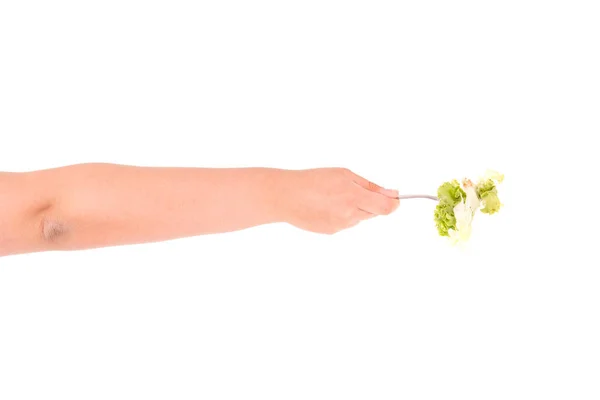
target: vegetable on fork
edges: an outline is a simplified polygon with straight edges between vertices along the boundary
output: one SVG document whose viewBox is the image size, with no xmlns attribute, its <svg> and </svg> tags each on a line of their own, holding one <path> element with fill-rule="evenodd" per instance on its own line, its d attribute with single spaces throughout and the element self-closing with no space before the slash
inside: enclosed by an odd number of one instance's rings
<svg viewBox="0 0 600 400">
<path fill-rule="evenodd" d="M 478 210 L 489 215 L 497 213 L 502 205 L 498 197 L 496 184 L 503 182 L 504 176 L 496 171 L 488 170 L 485 176 L 476 183 L 466 178 L 460 183 L 456 180 L 443 183 L 438 189 L 439 202 L 434 213 L 434 218 L 439 235 L 449 237 L 452 243 L 466 242 L 471 236 L 471 226 L 474 216 Z"/>
</svg>

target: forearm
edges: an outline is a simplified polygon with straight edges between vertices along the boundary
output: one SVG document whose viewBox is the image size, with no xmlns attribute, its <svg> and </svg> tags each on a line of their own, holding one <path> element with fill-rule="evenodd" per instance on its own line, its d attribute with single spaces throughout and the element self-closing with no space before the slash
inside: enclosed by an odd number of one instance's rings
<svg viewBox="0 0 600 400">
<path fill-rule="evenodd" d="M 330 234 L 355 226 L 363 220 L 392 213 L 399 205 L 397 190 L 385 189 L 346 169 L 340 168 L 321 168 L 295 171 L 263 168 L 221 169 L 141 167 L 109 164 L 82 164 L 52 169 L 23 173 L 0 173 L 0 256 L 51 250 L 72 250 L 161 241 L 204 234 L 228 232 L 276 222 L 286 222 L 298 228 L 317 233 Z"/>
<path fill-rule="evenodd" d="M 160 241 L 203 234 L 233 231 L 283 220 L 277 207 L 276 188 L 282 171 L 262 168 L 229 169 L 175 168 L 138 167 L 107 164 L 84 164 L 36 172 L 36 177 L 43 186 L 43 192 L 50 200 L 49 207 L 43 212 L 42 235 L 52 249 L 78 249 Z"/>
</svg>

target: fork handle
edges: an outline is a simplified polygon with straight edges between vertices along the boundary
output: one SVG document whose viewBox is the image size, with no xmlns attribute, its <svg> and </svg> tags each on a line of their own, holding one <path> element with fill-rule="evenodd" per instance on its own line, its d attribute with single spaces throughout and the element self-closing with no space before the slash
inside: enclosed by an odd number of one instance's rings
<svg viewBox="0 0 600 400">
<path fill-rule="evenodd" d="M 409 199 L 418 198 L 429 199 L 437 201 L 440 200 L 435 196 L 421 194 L 417 194 L 415 195 L 401 195 L 397 198 L 400 199 Z"/>
</svg>

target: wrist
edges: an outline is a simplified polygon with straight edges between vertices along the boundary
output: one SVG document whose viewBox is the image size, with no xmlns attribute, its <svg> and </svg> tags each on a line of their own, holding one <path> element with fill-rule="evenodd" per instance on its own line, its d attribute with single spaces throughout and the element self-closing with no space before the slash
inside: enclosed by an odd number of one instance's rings
<svg viewBox="0 0 600 400">
<path fill-rule="evenodd" d="M 265 169 L 261 179 L 263 191 L 265 195 L 265 200 L 269 220 L 277 223 L 284 222 L 286 223 L 290 221 L 293 207 L 293 171 L 281 169 Z"/>
</svg>

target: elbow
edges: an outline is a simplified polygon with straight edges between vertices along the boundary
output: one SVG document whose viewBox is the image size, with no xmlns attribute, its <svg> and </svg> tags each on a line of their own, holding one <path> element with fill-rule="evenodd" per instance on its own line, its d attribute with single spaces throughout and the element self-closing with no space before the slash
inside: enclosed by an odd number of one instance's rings
<svg viewBox="0 0 600 400">
<path fill-rule="evenodd" d="M 37 234 L 38 240 L 40 240 L 43 248 L 47 250 L 57 250 L 63 248 L 70 236 L 70 229 L 63 212 L 54 204 L 50 203 L 39 210 L 37 214 L 38 221 L 37 224 Z"/>
<path fill-rule="evenodd" d="M 58 245 L 65 240 L 68 233 L 68 229 L 65 223 L 59 219 L 48 216 L 43 216 L 41 223 L 41 237 L 44 243 L 50 247 L 54 247 Z"/>
<path fill-rule="evenodd" d="M 44 172 L 36 172 L 34 173 L 17 173 L 8 175 L 0 173 L 0 257 L 49 250 L 56 250 L 65 248 L 71 239 L 72 223 L 71 218 L 65 212 L 66 206 L 62 200 L 59 204 L 56 200 L 58 197 L 53 179 Z"/>
<path fill-rule="evenodd" d="M 65 224 L 56 218 L 47 216 L 36 218 L 36 222 L 19 220 L 0 228 L 5 228 L 0 231 L 0 257 L 44 251 L 60 250 L 66 247 L 69 234 L 69 230 Z"/>
</svg>

